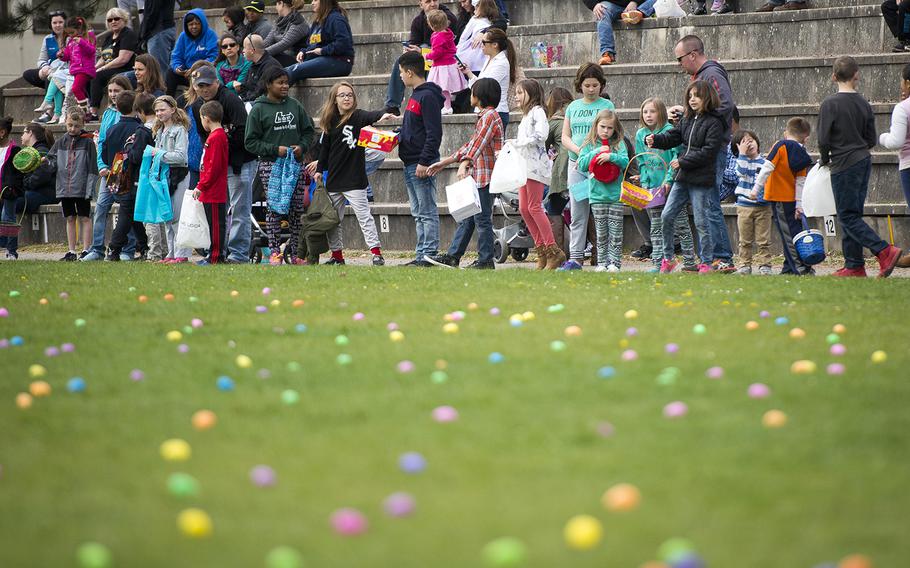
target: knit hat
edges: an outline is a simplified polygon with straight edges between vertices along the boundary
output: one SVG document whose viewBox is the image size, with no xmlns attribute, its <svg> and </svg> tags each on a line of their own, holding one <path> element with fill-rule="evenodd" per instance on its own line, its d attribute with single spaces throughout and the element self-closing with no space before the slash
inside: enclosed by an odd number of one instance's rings
<svg viewBox="0 0 910 568">
<path fill-rule="evenodd" d="M 24 147 L 13 157 L 13 165 L 15 169 L 24 174 L 28 174 L 33 172 L 37 169 L 41 162 L 42 157 L 39 151 L 32 147 Z"/>
</svg>

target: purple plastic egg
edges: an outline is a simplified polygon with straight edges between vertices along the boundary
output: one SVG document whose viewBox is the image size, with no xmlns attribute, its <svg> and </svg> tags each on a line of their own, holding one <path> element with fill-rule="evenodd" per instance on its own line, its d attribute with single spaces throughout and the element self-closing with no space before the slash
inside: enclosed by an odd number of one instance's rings
<svg viewBox="0 0 910 568">
<path fill-rule="evenodd" d="M 771 315 L 769 311 L 764 310 L 759 313 L 761 318 L 769 318 Z"/>
<path fill-rule="evenodd" d="M 626 330 L 626 336 L 630 337 L 634 337 L 638 335 L 638 331 L 636 327 L 631 327 Z"/>
<path fill-rule="evenodd" d="M 64 291 L 59 293 L 59 297 L 62 299 L 67 299 L 69 298 L 69 294 L 66 292 Z"/>
<path fill-rule="evenodd" d="M 838 343 L 830 346 L 830 351 L 831 355 L 837 356 L 841 356 L 845 354 L 847 350 L 843 344 Z"/>
<path fill-rule="evenodd" d="M 826 370 L 829 375 L 841 375 L 845 373 L 846 369 L 844 365 L 840 363 L 832 363 L 826 366 Z"/>
<path fill-rule="evenodd" d="M 9 316 L 9 312 L 8 309 L 4 308 L 0 308 L 0 317 L 1 317 L 5 318 Z"/>
<path fill-rule="evenodd" d="M 189 352 L 190 348 L 187 344 L 181 344 L 177 346 L 177 351 L 182 354 L 185 354 Z"/>
<path fill-rule="evenodd" d="M 679 347 L 678 344 L 674 343 L 668 343 L 665 347 L 665 352 L 668 354 L 675 354 L 679 351 Z"/>
<path fill-rule="evenodd" d="M 761 399 L 766 398 L 770 396 L 771 392 L 770 388 L 766 385 L 762 383 L 752 383 L 748 388 L 747 392 L 749 397 L 755 399 Z"/>
<path fill-rule="evenodd" d="M 397 323 L 393 322 L 389 322 L 386 327 L 389 332 L 399 330 L 399 327 Z"/>
<path fill-rule="evenodd" d="M 497 316 L 501 313 L 499 308 L 495 307 L 494 307 L 489 310 L 490 315 Z"/>
<path fill-rule="evenodd" d="M 269 295 L 271 292 L 271 288 L 267 287 L 264 287 L 261 292 L 262 292 L 262 295 Z"/>
<path fill-rule="evenodd" d="M 193 318 L 191 321 L 191 325 L 192 327 L 197 329 L 203 327 L 203 320 L 198 318 Z"/>
<path fill-rule="evenodd" d="M 673 419 L 685 416 L 688 412 L 688 406 L 683 402 L 677 400 L 666 405 L 663 410 L 663 414 L 666 418 Z"/>
<path fill-rule="evenodd" d="M 72 343 L 63 343 L 60 348 L 62 352 L 66 353 L 70 353 L 74 351 L 75 351 L 75 345 Z"/>
<path fill-rule="evenodd" d="M 406 473 L 414 474 L 422 472 L 426 467 L 426 460 L 419 452 L 407 452 L 399 457 L 399 468 Z"/>
<path fill-rule="evenodd" d="M 357 313 L 353 314 L 352 319 L 355 321 L 361 321 L 365 319 L 365 315 L 361 312 L 355 312 Z"/>
<path fill-rule="evenodd" d="M 397 492 L 387 497 L 384 501 L 383 507 L 388 515 L 394 517 L 403 517 L 411 515 L 415 509 L 415 500 L 411 495 L 405 492 Z"/>
<path fill-rule="evenodd" d="M 270 467 L 266 465 L 258 465 L 253 467 L 249 475 L 253 484 L 259 487 L 269 487 L 275 485 L 277 478 L 275 471 Z"/>
<path fill-rule="evenodd" d="M 145 377 L 144 372 L 138 369 L 133 369 L 130 373 L 130 379 L 134 381 L 142 381 Z"/>
<path fill-rule="evenodd" d="M 332 513 L 330 520 L 331 525 L 336 532 L 345 536 L 353 536 L 361 534 L 367 530 L 368 524 L 366 517 L 358 510 L 351 508 L 343 508 Z"/>
<path fill-rule="evenodd" d="M 44 351 L 45 356 L 50 357 L 54 357 L 60 354 L 60 350 L 55 346 L 49 346 L 51 347 L 47 347 Z"/>
<path fill-rule="evenodd" d="M 410 373 L 414 371 L 415 367 L 414 363 L 409 360 L 405 360 L 397 363 L 397 369 L 399 373 Z"/>
<path fill-rule="evenodd" d="M 444 423 L 452 422 L 458 420 L 459 414 L 457 410 L 450 406 L 440 406 L 435 408 L 432 412 L 433 419 L 437 422 Z"/>
<path fill-rule="evenodd" d="M 267 312 L 267 308 L 266 306 L 258 305 L 260 306 L 256 306 L 255 311 L 258 313 L 265 313 Z"/>
<path fill-rule="evenodd" d="M 9 345 L 9 340 L 5 338 L 1 338 L 3 339 L 0 339 L 0 349 L 4 349 L 8 347 Z"/>
</svg>

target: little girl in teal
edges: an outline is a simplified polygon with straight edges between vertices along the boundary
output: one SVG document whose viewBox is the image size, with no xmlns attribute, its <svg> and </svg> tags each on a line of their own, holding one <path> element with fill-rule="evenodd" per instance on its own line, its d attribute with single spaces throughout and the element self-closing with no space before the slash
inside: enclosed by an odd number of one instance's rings
<svg viewBox="0 0 910 568">
<path fill-rule="evenodd" d="M 668 196 L 676 173 L 669 163 L 678 158 L 678 147 L 667 150 L 649 149 L 645 143 L 645 136 L 665 133 L 673 127 L 668 121 L 667 108 L 660 98 L 648 98 L 642 104 L 640 110 L 640 128 L 636 134 L 635 145 L 636 155 L 647 152 L 651 154 L 637 157 L 640 174 L 639 184 L 653 192 L 660 191 L 664 202 Z M 687 215 L 683 210 L 675 221 L 675 237 L 679 242 L 683 254 L 684 262 L 683 271 L 697 272 L 697 263 L 695 255 L 693 238 Z M 653 248 L 652 257 L 654 268 L 649 272 L 659 272 L 663 254 L 663 234 L 661 220 L 662 206 L 646 208 L 651 222 L 650 235 Z M 658 155 L 663 161 L 654 155 Z"/>
<path fill-rule="evenodd" d="M 595 118 L 594 123 L 579 152 L 578 167 L 579 172 L 588 172 L 592 164 L 600 164 L 613 163 L 620 171 L 613 181 L 603 182 L 590 175 L 588 180 L 590 191 L 589 201 L 595 221 L 598 261 L 596 272 L 617 272 L 621 269 L 623 229 L 623 205 L 620 201 L 623 173 L 629 162 L 629 158 L 624 141 L 623 129 L 617 115 L 611 110 L 601 110 Z"/>
</svg>

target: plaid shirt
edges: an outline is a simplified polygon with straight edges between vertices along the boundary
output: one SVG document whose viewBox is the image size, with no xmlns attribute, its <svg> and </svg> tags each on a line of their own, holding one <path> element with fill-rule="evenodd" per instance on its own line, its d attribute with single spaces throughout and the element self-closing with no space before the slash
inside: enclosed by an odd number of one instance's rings
<svg viewBox="0 0 910 568">
<path fill-rule="evenodd" d="M 503 140 L 503 130 L 501 118 L 495 108 L 486 108 L 481 111 L 475 127 L 475 131 L 470 140 L 455 153 L 453 157 L 459 162 L 467 160 L 472 162 L 473 168 L 473 177 L 478 187 L 484 187 L 489 185 L 496 157 L 502 148 Z"/>
</svg>

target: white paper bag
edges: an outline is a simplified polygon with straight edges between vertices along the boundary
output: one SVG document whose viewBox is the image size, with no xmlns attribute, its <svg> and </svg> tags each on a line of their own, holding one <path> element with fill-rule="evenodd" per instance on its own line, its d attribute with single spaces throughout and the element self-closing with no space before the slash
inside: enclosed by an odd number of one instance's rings
<svg viewBox="0 0 910 568">
<path fill-rule="evenodd" d="M 679 5 L 676 0 L 657 0 L 654 6 L 655 13 L 657 17 L 683 17 L 687 14 Z"/>
<path fill-rule="evenodd" d="M 210 247 L 210 234 L 203 204 L 194 198 L 191 191 L 186 191 L 184 195 L 175 243 L 175 249 L 206 249 Z"/>
<path fill-rule="evenodd" d="M 514 191 L 527 184 L 527 167 L 524 159 L 512 144 L 506 142 L 503 146 L 496 161 L 492 172 L 489 190 L 491 194 L 502 193 Z"/>
<path fill-rule="evenodd" d="M 480 199 L 475 180 L 471 175 L 451 185 L 446 186 L 446 196 L 448 208 L 450 213 L 458 223 L 481 212 Z"/>
<path fill-rule="evenodd" d="M 831 183 L 830 169 L 816 164 L 807 174 L 802 197 L 802 207 L 806 217 L 823 217 L 837 214 Z"/>
</svg>

